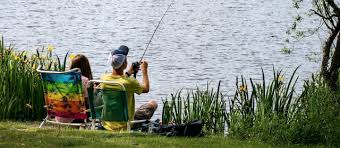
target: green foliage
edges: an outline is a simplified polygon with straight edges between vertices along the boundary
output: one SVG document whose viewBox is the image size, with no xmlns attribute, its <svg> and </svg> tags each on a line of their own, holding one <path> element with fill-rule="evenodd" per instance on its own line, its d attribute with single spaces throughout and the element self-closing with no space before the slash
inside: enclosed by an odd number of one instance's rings
<svg viewBox="0 0 340 148">
<path fill-rule="evenodd" d="M 335 102 L 339 101 L 339 92 L 333 92 L 322 79 L 313 76 L 312 80 L 305 82 L 303 91 L 300 96 L 295 93 L 295 85 L 298 78 L 294 77 L 297 69 L 295 69 L 288 82 L 284 81 L 281 71 L 273 72 L 274 76 L 268 86 L 262 70 L 262 83 L 255 83 L 250 79 L 252 91 L 248 91 L 246 80 L 242 77 L 241 81 L 237 80 L 236 86 L 238 88 L 231 102 L 230 110 L 228 114 L 228 119 L 229 135 L 233 137 L 244 139 L 253 138 L 272 143 L 293 143 L 316 144 L 326 144 L 331 146 L 336 145 L 337 139 L 339 135 L 336 129 L 339 122 L 336 117 L 339 116 L 339 105 Z"/>
<path fill-rule="evenodd" d="M 254 133 L 257 133 L 254 128 L 262 125 L 262 123 L 274 123 L 278 119 L 282 118 L 286 119 L 281 121 L 283 125 L 290 121 L 291 116 L 295 112 L 298 100 L 293 98 L 295 90 L 295 86 L 297 79 L 295 76 L 296 68 L 295 70 L 290 78 L 288 83 L 284 83 L 284 78 L 281 71 L 277 71 L 277 73 L 273 67 L 273 80 L 267 86 L 265 76 L 262 69 L 262 83 L 254 83 L 251 78 L 250 81 L 252 90 L 251 93 L 248 89 L 246 80 L 242 76 L 241 81 L 241 85 L 239 85 L 239 79 L 236 79 L 236 85 L 237 89 L 235 93 L 234 97 L 231 101 L 230 110 L 228 115 L 229 117 L 228 126 L 229 124 L 229 133 L 233 136 L 235 136 L 243 139 L 246 138 L 252 137 Z M 267 125 L 261 130 L 266 130 L 272 128 Z"/>
<path fill-rule="evenodd" d="M 285 47 L 281 49 L 281 52 L 285 54 L 289 54 L 293 51 L 289 48 Z"/>
<path fill-rule="evenodd" d="M 27 51 L 18 52 L 14 50 L 12 46 L 6 47 L 2 39 L 0 42 L 0 67 L 1 65 L 0 74 L 0 120 L 8 119 L 23 120 L 40 120 L 45 116 L 43 92 L 43 87 L 41 79 L 39 73 L 35 70 L 39 65 L 48 70 L 54 70 L 61 71 L 65 70 L 66 62 L 66 57 L 62 65 L 56 62 L 56 59 L 52 59 L 52 50 L 47 50 L 46 55 L 42 55 L 44 49 L 41 51 L 37 50 L 36 54 L 28 54 Z M 58 59 L 57 57 L 57 61 L 61 61 Z"/>
<path fill-rule="evenodd" d="M 32 68 L 36 67 L 37 62 L 37 58 L 26 55 L 25 52 L 19 53 L 14 52 L 12 47 L 6 48 L 2 39 L 0 42 L 0 67 L 1 65 L 0 74 L 0 107 L 0 119 L 42 119 L 44 114 L 43 105 L 43 90 L 40 79 L 39 74 Z"/>
<path fill-rule="evenodd" d="M 196 90 L 188 91 L 186 95 L 182 95 L 182 89 L 177 91 L 175 94 L 171 94 L 171 98 L 163 100 L 163 104 L 162 123 L 168 123 L 183 124 L 187 123 L 196 119 L 200 119 L 204 121 L 204 131 L 211 134 L 214 133 L 222 133 L 224 130 L 226 119 L 226 102 L 223 96 L 220 92 L 220 81 L 216 91 L 207 84 L 206 90 L 202 90 L 198 88 Z"/>
<path fill-rule="evenodd" d="M 340 135 L 336 133 L 336 130 L 340 125 L 337 119 L 339 116 L 339 101 L 340 95 L 339 91 L 332 91 L 326 84 L 323 79 L 319 76 L 312 76 L 312 81 L 306 81 L 304 85 L 304 90 L 301 96 L 301 106 L 296 114 L 295 120 L 292 121 L 292 126 L 290 130 L 292 135 L 292 142 L 297 143 L 322 143 L 332 145 L 336 144 L 340 147 L 338 139 Z"/>
</svg>

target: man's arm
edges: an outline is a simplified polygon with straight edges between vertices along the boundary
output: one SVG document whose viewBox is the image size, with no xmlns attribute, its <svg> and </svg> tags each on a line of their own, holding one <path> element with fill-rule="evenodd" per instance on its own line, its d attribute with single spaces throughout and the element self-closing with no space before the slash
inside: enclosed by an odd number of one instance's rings
<svg viewBox="0 0 340 148">
<path fill-rule="evenodd" d="M 149 86 L 150 88 L 149 84 L 148 69 L 147 71 L 148 65 L 149 64 L 145 61 L 143 61 L 141 65 L 141 69 L 143 78 L 143 89 L 142 93 L 148 93 L 149 91 Z"/>
<path fill-rule="evenodd" d="M 148 69 L 148 63 L 145 61 L 143 61 L 138 69 L 134 69 L 134 68 L 131 64 L 130 68 L 126 71 L 126 75 L 129 76 L 133 74 L 134 72 L 139 70 L 139 68 L 141 68 L 143 80 L 142 86 L 143 88 L 142 93 L 148 93 L 149 91 L 149 83 L 148 72 L 147 67 Z"/>
</svg>

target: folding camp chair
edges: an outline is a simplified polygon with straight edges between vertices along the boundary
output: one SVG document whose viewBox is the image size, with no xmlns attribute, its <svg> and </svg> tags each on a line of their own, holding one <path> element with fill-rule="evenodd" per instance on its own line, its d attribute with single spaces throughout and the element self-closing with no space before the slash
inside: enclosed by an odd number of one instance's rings
<svg viewBox="0 0 340 148">
<path fill-rule="evenodd" d="M 89 99 L 90 112 L 92 124 L 92 129 L 95 129 L 95 127 L 101 125 L 101 122 L 104 121 L 127 122 L 127 129 L 129 132 L 131 128 L 131 124 L 136 123 L 140 123 L 147 122 L 147 120 L 135 120 L 131 121 L 129 120 L 127 100 L 127 93 L 123 84 L 117 82 L 111 81 L 91 80 L 89 83 L 88 95 Z M 94 83 L 99 84 L 97 83 L 102 84 L 113 86 L 117 86 L 114 88 L 104 88 L 106 89 L 98 88 L 94 88 Z"/>
<path fill-rule="evenodd" d="M 37 71 L 41 74 L 41 76 L 43 83 L 44 95 L 45 103 L 45 107 L 47 111 L 47 116 L 42 122 L 39 127 L 40 128 L 46 123 L 50 123 L 54 124 L 76 126 L 86 126 L 86 122 L 87 116 L 86 112 L 85 100 L 83 94 L 81 75 L 80 69 L 76 68 L 65 72 L 49 71 L 41 70 L 40 66 Z M 80 121 L 84 120 L 84 123 L 62 123 L 55 120 L 56 117 L 67 118 L 80 119 Z"/>
</svg>

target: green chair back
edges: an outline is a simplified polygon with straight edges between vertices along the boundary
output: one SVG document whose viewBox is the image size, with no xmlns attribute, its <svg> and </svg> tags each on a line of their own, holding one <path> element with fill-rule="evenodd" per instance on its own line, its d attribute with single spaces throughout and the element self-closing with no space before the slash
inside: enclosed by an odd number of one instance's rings
<svg viewBox="0 0 340 148">
<path fill-rule="evenodd" d="M 127 96 L 126 91 L 115 91 L 107 89 L 103 89 L 105 90 L 102 90 L 102 97 L 104 105 L 104 107 L 102 111 L 102 120 L 109 121 L 128 121 L 128 115 L 127 100 Z"/>
<path fill-rule="evenodd" d="M 96 80 L 92 80 L 90 81 L 89 94 L 89 104 L 91 111 L 91 118 L 93 119 L 97 119 L 107 121 L 127 122 L 129 118 L 128 117 L 128 116 L 127 94 L 123 85 L 112 82 L 102 81 Z M 93 87 L 93 82 L 107 83 L 110 85 L 117 85 L 121 86 L 121 89 L 99 89 L 95 90 Z"/>
</svg>

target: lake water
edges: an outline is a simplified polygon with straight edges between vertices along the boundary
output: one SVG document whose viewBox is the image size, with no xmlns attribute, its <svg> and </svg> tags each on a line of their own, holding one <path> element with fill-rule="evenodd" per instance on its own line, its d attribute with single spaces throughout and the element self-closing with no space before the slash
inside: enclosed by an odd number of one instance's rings
<svg viewBox="0 0 340 148">
<path fill-rule="evenodd" d="M 160 105 L 155 117 L 160 118 L 162 105 L 161 99 L 180 88 L 193 88 L 197 86 L 204 87 L 208 81 L 215 87 L 218 80 L 222 80 L 223 91 L 227 94 L 233 94 L 236 76 L 243 75 L 247 77 L 260 78 L 261 66 L 270 77 L 272 67 L 281 68 L 289 75 L 297 66 L 302 65 L 298 72 L 301 81 L 310 77 L 310 74 L 318 70 L 319 64 L 306 59 L 310 53 L 320 51 L 320 40 L 316 37 L 310 37 L 294 45 L 295 48 L 291 54 L 282 54 L 281 50 L 285 45 L 286 31 L 296 14 L 289 0 L 249 0 L 245 1 L 235 0 L 177 0 L 165 17 L 150 46 L 150 50 L 146 54 L 145 58 L 149 63 L 149 74 L 151 86 L 151 91 L 136 98 L 137 106 L 146 102 L 150 98 L 157 99 Z M 123 44 L 130 47 L 129 62 L 133 62 L 139 59 L 159 20 L 170 3 L 171 0 L 46 0 L 0 0 L 0 33 L 5 37 L 5 41 L 20 49 L 34 49 L 51 44 L 56 47 L 55 53 L 63 56 L 67 51 L 84 54 L 89 58 L 95 78 L 106 71 L 111 71 L 107 63 L 108 53 L 113 49 Z M 309 27 L 307 23 L 305 27 Z"/>
</svg>

